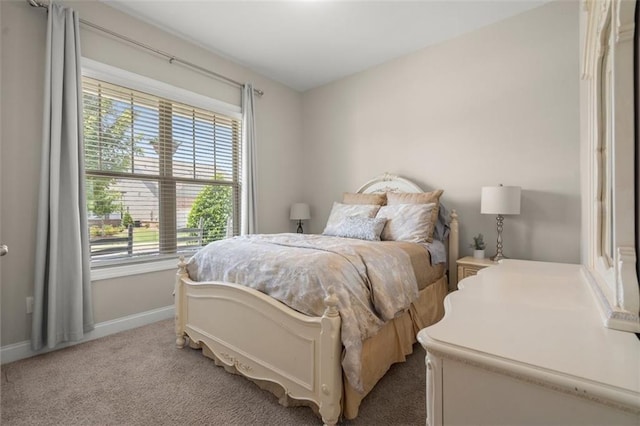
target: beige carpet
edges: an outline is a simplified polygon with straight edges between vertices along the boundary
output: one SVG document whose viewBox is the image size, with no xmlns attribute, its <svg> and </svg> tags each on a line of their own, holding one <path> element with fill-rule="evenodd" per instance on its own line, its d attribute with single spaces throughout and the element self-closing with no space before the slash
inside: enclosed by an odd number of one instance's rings
<svg viewBox="0 0 640 426">
<path fill-rule="evenodd" d="M 281 407 L 274 396 L 242 377 L 230 374 L 196 350 L 174 348 L 173 320 L 167 320 L 104 338 L 2 366 L 0 418 L 2 425 L 159 425 L 170 424 L 251 425 L 319 425 L 322 421 L 307 407 Z M 342 423 L 349 425 L 425 425 L 425 383 L 424 350 L 416 344 L 406 363 L 395 364 L 364 401 L 357 419 Z"/>
</svg>

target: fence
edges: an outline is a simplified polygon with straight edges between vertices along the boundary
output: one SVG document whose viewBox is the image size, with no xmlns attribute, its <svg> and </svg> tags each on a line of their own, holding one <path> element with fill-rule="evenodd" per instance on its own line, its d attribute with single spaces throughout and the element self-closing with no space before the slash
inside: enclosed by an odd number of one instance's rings
<svg viewBox="0 0 640 426">
<path fill-rule="evenodd" d="M 127 229 L 127 237 L 107 237 L 97 238 L 90 240 L 90 247 L 91 257 L 111 255 L 125 254 L 129 256 L 133 256 L 134 244 L 134 225 L 129 225 Z M 202 247 L 204 230 L 203 227 L 203 218 L 200 218 L 199 223 L 197 228 L 180 228 L 176 230 L 177 251 L 188 248 Z M 148 241 L 144 244 L 148 245 Z"/>
<path fill-rule="evenodd" d="M 133 225 L 129 225 L 127 231 L 127 237 L 107 237 L 90 240 L 91 257 L 122 253 L 126 252 L 130 257 L 133 253 Z"/>
</svg>

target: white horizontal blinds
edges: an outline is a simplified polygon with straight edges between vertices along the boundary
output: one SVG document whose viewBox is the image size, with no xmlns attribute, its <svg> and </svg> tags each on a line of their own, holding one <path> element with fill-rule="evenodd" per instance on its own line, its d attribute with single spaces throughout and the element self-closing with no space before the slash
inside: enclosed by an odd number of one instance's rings
<svg viewBox="0 0 640 426">
<path fill-rule="evenodd" d="M 94 79 L 83 77 L 85 128 L 85 163 L 87 179 L 87 194 L 92 240 L 93 260 L 182 252 L 194 249 L 210 241 L 237 234 L 239 211 L 240 121 L 206 110 Z M 104 245 L 113 250 L 101 251 Z M 127 228 L 132 223 L 132 231 Z"/>
</svg>

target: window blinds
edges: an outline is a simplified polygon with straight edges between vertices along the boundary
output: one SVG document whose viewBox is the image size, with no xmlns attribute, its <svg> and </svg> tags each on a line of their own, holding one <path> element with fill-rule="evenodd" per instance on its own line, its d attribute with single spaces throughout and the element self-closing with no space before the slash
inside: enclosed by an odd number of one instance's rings
<svg viewBox="0 0 640 426">
<path fill-rule="evenodd" d="M 193 250 L 208 242 L 237 234 L 239 221 L 240 171 L 240 121 L 220 114 L 88 77 L 83 77 L 85 167 L 88 209 L 93 260 L 115 259 L 176 253 Z"/>
</svg>

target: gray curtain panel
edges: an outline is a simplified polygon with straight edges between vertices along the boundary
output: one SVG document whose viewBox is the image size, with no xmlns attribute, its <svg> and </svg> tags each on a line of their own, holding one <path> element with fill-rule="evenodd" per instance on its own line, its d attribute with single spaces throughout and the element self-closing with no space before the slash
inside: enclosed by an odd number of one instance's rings
<svg viewBox="0 0 640 426">
<path fill-rule="evenodd" d="M 640 1 L 637 0 L 635 12 L 635 31 L 634 35 L 635 57 L 635 77 L 634 81 L 635 87 L 635 99 L 634 103 L 635 109 L 635 151 L 636 155 L 635 162 L 635 190 L 636 204 L 635 208 L 636 248 L 636 272 L 640 283 L 640 42 Z"/>
<path fill-rule="evenodd" d="M 256 143 L 254 96 L 254 90 L 252 84 L 246 84 L 243 86 L 242 107 L 242 143 L 243 149 L 242 156 L 243 160 L 242 171 L 242 189 L 241 235 L 257 233 L 257 210 Z"/>
<path fill-rule="evenodd" d="M 636 71 L 635 82 L 636 89 L 635 96 L 635 140 L 636 160 L 635 167 L 636 179 L 635 183 L 636 209 L 636 253 L 637 259 L 636 264 L 638 280 L 640 283 L 640 41 L 640 1 L 637 0 L 635 12 L 635 32 L 634 36 L 635 52 L 635 73 Z"/>
<path fill-rule="evenodd" d="M 89 244 L 84 185 L 83 124 L 81 78 L 79 18 L 72 9 L 52 3 L 49 7 L 47 31 L 42 158 L 37 230 L 34 294 L 35 303 L 33 317 L 31 343 L 33 350 L 39 350 L 44 345 L 52 349 L 62 342 L 79 340 L 94 327 L 91 299 Z"/>
</svg>

